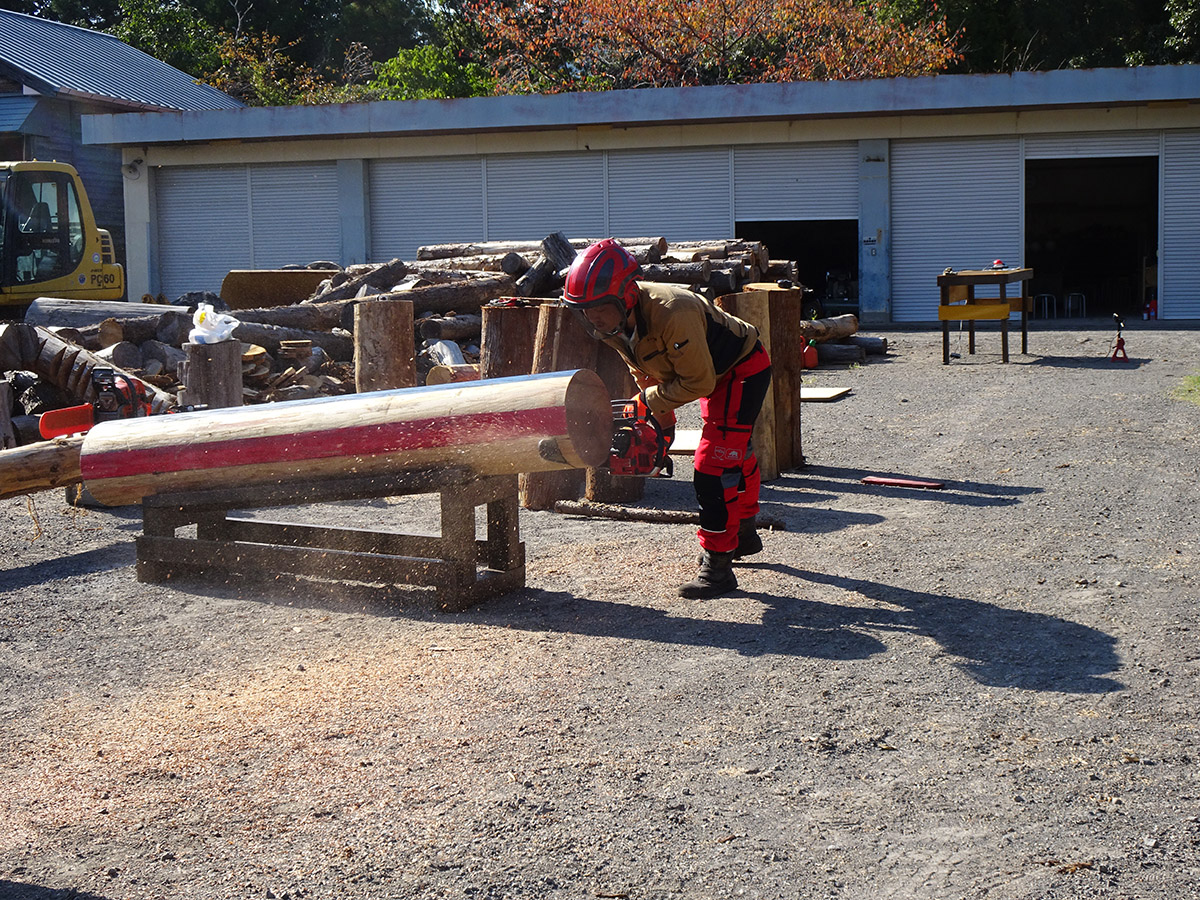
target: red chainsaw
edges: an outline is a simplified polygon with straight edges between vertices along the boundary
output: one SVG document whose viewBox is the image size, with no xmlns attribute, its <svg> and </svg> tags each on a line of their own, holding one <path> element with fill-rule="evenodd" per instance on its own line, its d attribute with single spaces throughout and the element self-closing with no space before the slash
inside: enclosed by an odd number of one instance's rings
<svg viewBox="0 0 1200 900">
<path fill-rule="evenodd" d="M 669 455 L 669 449 L 675 435 L 675 416 L 669 412 L 660 419 L 651 412 L 642 399 L 612 401 L 613 424 L 614 428 L 607 468 L 614 476 L 669 477 L 673 474 L 673 461 Z"/>
<path fill-rule="evenodd" d="M 39 418 L 39 430 L 42 437 L 47 440 L 60 436 L 87 432 L 98 422 L 151 415 L 151 403 L 138 384 L 109 368 L 94 368 L 91 377 L 97 399 L 92 403 L 48 411 Z"/>
</svg>

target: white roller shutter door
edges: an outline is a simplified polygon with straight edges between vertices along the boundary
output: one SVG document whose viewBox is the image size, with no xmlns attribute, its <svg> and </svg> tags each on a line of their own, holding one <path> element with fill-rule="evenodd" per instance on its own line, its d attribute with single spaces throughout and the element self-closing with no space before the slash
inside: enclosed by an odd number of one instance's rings
<svg viewBox="0 0 1200 900">
<path fill-rule="evenodd" d="M 426 244 L 486 240 L 482 159 L 476 157 L 440 159 L 393 159 L 372 161 L 369 172 L 370 234 L 370 256 L 373 261 L 382 262 L 395 258 L 414 260 L 418 246 Z"/>
<path fill-rule="evenodd" d="M 1025 136 L 1024 153 L 1026 159 L 1122 157 L 1157 156 L 1159 151 L 1159 134 L 1155 132 L 1116 132 L 1112 133 L 1084 133 L 1031 135 Z"/>
<path fill-rule="evenodd" d="M 734 148 L 734 217 L 737 221 L 858 219 L 859 211 L 857 141 L 817 144 L 740 147 Z"/>
<path fill-rule="evenodd" d="M 249 168 L 251 207 L 253 268 L 277 268 L 285 265 L 304 264 L 319 260 L 339 261 L 341 250 L 341 231 L 336 162 L 325 162 L 297 165 L 256 165 Z"/>
<path fill-rule="evenodd" d="M 936 321 L 939 296 L 936 277 L 948 266 L 957 270 L 983 268 L 999 257 L 1008 265 L 1022 264 L 1022 163 L 1019 139 L 1015 137 L 985 138 L 893 140 L 890 158 L 892 234 L 892 320 L 898 322 Z"/>
<path fill-rule="evenodd" d="M 604 172 L 605 166 L 603 154 L 545 154 L 489 157 L 486 164 L 487 236 L 490 240 L 540 240 L 550 233 L 562 231 L 572 238 L 605 236 Z"/>
<path fill-rule="evenodd" d="M 1162 167 L 1162 225 L 1161 279 L 1162 291 L 1159 307 L 1159 318 L 1184 319 L 1200 319 L 1200 131 L 1166 132 L 1164 136 Z"/>
<path fill-rule="evenodd" d="M 224 277 L 231 268 L 252 268 L 249 216 L 249 193 L 246 168 L 240 165 L 228 167 L 159 168 L 155 173 L 159 291 L 172 300 L 189 291 L 204 290 L 218 293 Z"/>
<path fill-rule="evenodd" d="M 665 236 L 668 242 L 733 237 L 731 166 L 730 148 L 698 148 L 636 151 L 612 151 L 608 156 L 609 231 L 614 237 Z"/>
</svg>

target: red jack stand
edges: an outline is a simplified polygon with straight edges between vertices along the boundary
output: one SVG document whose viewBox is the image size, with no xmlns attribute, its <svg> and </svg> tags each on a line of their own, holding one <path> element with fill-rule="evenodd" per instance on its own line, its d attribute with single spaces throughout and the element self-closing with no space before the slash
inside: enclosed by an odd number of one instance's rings
<svg viewBox="0 0 1200 900">
<path fill-rule="evenodd" d="M 1125 341 L 1122 335 L 1124 324 L 1119 315 L 1114 312 L 1113 317 L 1117 328 L 1117 332 L 1115 340 L 1115 348 L 1111 356 L 1111 361 L 1119 361 L 1130 362 L 1125 350 Z"/>
</svg>

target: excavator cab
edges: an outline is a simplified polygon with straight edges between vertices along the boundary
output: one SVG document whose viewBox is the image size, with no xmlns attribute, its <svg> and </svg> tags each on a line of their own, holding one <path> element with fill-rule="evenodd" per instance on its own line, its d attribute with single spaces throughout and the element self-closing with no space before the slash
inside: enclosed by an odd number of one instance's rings
<svg viewBox="0 0 1200 900">
<path fill-rule="evenodd" d="M 123 268 L 115 262 L 111 234 L 97 227 L 78 173 L 68 164 L 29 162 L 0 163 L 0 307 L 25 306 L 41 295 L 73 299 L 120 299 L 124 293 Z"/>
</svg>

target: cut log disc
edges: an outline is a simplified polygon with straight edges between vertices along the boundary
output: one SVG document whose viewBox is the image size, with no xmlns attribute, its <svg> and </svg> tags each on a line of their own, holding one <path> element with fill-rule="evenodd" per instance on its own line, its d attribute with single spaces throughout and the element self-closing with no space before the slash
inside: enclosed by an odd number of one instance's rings
<svg viewBox="0 0 1200 900">
<path fill-rule="evenodd" d="M 596 466 L 607 458 L 611 435 L 610 397 L 598 375 L 586 370 L 222 409 L 100 423 L 86 435 L 79 465 L 87 488 L 99 502 L 115 506 L 132 503 L 149 494 L 360 475 L 384 475 L 407 470 L 466 466 L 481 476 Z"/>
</svg>

